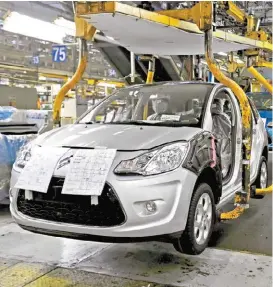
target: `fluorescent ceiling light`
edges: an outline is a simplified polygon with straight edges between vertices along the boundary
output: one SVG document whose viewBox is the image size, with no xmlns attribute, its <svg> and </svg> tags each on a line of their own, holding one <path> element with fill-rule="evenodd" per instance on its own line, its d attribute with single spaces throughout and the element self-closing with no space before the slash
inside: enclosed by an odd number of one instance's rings
<svg viewBox="0 0 273 287">
<path fill-rule="evenodd" d="M 223 56 L 227 56 L 227 53 L 223 52 L 220 52 L 216 54 Z"/>
<path fill-rule="evenodd" d="M 71 25 L 69 28 L 40 20 L 15 12 L 11 12 L 9 16 L 4 20 L 3 30 L 18 34 L 20 34 L 38 39 L 55 43 L 62 44 L 64 39 L 67 35 L 74 36 L 75 34 L 71 28 Z M 58 24 L 67 25 L 69 24 L 64 24 L 65 19 L 61 19 L 57 21 Z"/>
</svg>

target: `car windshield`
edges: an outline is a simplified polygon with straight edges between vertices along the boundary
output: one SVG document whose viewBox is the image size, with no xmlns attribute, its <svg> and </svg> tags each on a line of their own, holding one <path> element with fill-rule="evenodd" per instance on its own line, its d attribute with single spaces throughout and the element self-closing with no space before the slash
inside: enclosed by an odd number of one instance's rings
<svg viewBox="0 0 273 287">
<path fill-rule="evenodd" d="M 169 83 L 164 84 L 137 86 L 120 90 L 103 101 L 95 107 L 87 112 L 79 119 L 77 123 L 92 124 L 92 123 L 111 124 L 131 124 L 171 126 L 201 126 L 202 117 L 206 100 L 214 85 L 199 83 L 187 83 L 181 84 Z"/>
<path fill-rule="evenodd" d="M 272 110 L 272 95 L 269 93 L 247 93 L 248 97 L 253 101 L 258 111 L 259 110 Z"/>
</svg>

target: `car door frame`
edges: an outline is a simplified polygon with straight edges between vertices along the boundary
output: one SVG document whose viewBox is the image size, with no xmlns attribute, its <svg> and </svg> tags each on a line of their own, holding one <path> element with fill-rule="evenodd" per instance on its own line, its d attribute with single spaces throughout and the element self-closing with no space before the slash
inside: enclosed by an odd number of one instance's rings
<svg viewBox="0 0 273 287">
<path fill-rule="evenodd" d="M 214 99 L 217 94 L 224 91 L 228 94 L 232 103 L 234 109 L 236 129 L 235 149 L 234 160 L 233 173 L 230 178 L 229 181 L 224 184 L 222 188 L 222 196 L 220 202 L 223 203 L 229 200 L 231 196 L 233 196 L 235 192 L 242 189 L 242 176 L 241 169 L 242 159 L 241 155 L 242 133 L 242 121 L 240 109 L 237 99 L 233 93 L 230 89 L 218 83 L 212 91 L 206 104 L 204 117 L 203 119 L 202 128 L 207 131 L 212 132 L 212 122 L 211 107 Z"/>
<path fill-rule="evenodd" d="M 265 135 L 265 132 L 264 123 L 252 100 L 248 97 L 248 100 L 251 108 L 252 118 L 252 137 L 251 152 L 251 156 L 250 177 L 250 182 L 253 183 L 256 179 L 258 175 L 260 163 L 260 161 L 264 148 L 268 143 L 267 142 L 267 135 Z"/>
</svg>

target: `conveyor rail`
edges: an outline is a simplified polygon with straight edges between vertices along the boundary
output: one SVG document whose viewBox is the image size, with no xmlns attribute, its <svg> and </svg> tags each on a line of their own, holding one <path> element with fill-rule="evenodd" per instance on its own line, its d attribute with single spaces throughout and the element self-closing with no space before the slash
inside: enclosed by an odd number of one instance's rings
<svg viewBox="0 0 273 287">
<path fill-rule="evenodd" d="M 78 3 L 77 8 L 77 15 L 93 25 L 107 35 L 112 37 L 123 46 L 129 50 L 137 54 L 170 55 L 197 55 L 204 54 L 204 33 L 200 31 L 196 24 L 177 19 L 154 12 L 148 11 L 117 2 L 109 1 L 111 2 Z M 215 53 L 257 48 L 266 49 L 272 51 L 272 44 L 266 42 L 255 40 L 242 36 L 223 31 L 217 30 L 213 34 L 213 52 Z"/>
</svg>

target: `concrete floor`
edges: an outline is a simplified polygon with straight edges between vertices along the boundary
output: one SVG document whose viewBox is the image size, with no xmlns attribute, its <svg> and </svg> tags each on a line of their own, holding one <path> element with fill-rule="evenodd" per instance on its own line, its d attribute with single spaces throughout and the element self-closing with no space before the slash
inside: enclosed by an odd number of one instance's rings
<svg viewBox="0 0 273 287">
<path fill-rule="evenodd" d="M 0 210 L 0 287 L 19 287 L 23 286 L 34 287 L 85 287 L 89 286 L 104 287 L 110 286 L 123 287 L 161 287 L 165 286 L 204 287 L 229 287 L 256 286 L 267 287 L 272 286 L 272 196 L 268 195 L 263 199 L 251 200 L 251 208 L 239 219 L 221 224 L 214 235 L 209 248 L 199 256 L 188 256 L 177 253 L 171 245 L 158 243 L 126 244 L 104 244 L 49 237 L 30 233 L 19 228 L 12 220 L 7 209 Z M 226 207 L 232 209 L 232 204 Z M 272 154 L 270 165 L 272 167 Z"/>
<path fill-rule="evenodd" d="M 221 223 L 218 229 L 214 234 L 210 244 L 210 246 L 222 249 L 236 250 L 262 254 L 272 256 L 272 194 L 268 194 L 262 199 L 251 199 L 250 203 L 250 207 L 243 216 L 236 220 L 223 223 Z M 269 165 L 269 183 L 272 183 L 272 153 L 270 153 L 268 167 Z M 232 210 L 233 206 L 232 202 L 226 206 L 226 209 Z"/>
</svg>

